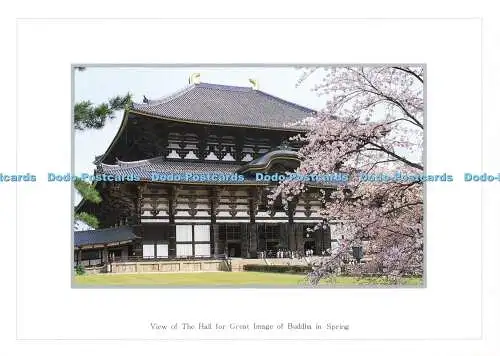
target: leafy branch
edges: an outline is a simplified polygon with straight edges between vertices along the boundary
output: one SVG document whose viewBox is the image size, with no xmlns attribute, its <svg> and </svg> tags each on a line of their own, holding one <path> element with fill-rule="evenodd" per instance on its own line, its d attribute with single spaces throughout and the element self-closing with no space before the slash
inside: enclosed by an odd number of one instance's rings
<svg viewBox="0 0 500 356">
<path fill-rule="evenodd" d="M 111 120 L 115 118 L 114 112 L 118 110 L 123 110 L 132 102 L 132 94 L 128 93 L 123 96 L 117 96 L 110 98 L 107 102 L 96 105 L 89 101 L 83 101 L 79 102 L 74 105 L 74 126 L 76 130 L 82 131 L 86 129 L 98 129 L 103 128 L 107 120 Z"/>
</svg>

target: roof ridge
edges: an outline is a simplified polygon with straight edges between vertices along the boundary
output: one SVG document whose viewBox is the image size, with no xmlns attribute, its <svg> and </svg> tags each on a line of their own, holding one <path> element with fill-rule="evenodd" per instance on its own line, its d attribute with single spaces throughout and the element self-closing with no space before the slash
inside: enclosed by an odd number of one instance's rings
<svg viewBox="0 0 500 356">
<path fill-rule="evenodd" d="M 195 84 L 195 86 L 203 88 L 214 89 L 221 90 L 234 91 L 249 92 L 253 91 L 252 87 L 247 87 L 231 85 L 222 84 L 218 84 L 202 82 L 201 83 Z"/>
<path fill-rule="evenodd" d="M 201 82 L 201 83 L 189 85 L 171 94 L 157 99 L 151 100 L 147 103 L 133 103 L 132 107 L 138 109 L 146 108 L 150 108 L 161 105 L 167 102 L 171 101 L 193 89 L 198 88 L 203 88 L 219 90 L 224 90 L 238 92 L 254 92 L 263 95 L 281 102 L 311 113 L 311 114 L 316 113 L 319 111 L 292 102 L 269 93 L 263 91 L 259 89 L 254 89 L 251 87 L 247 87 L 230 85 Z"/>
<path fill-rule="evenodd" d="M 295 107 L 309 112 L 312 114 L 314 114 L 318 112 L 317 110 L 306 107 L 289 101 L 284 99 L 268 93 L 260 90 L 256 88 L 255 92 L 257 92 L 263 95 L 279 101 L 281 102 Z"/>
<path fill-rule="evenodd" d="M 152 107 L 160 105 L 175 99 L 176 98 L 195 88 L 197 84 L 191 84 L 179 90 L 178 90 L 171 94 L 158 98 L 159 99 L 150 100 L 146 103 L 132 103 L 132 108 L 136 108 L 138 109 L 148 107 Z"/>
<path fill-rule="evenodd" d="M 195 84 L 191 84 L 169 95 L 164 96 L 157 99 L 153 99 L 148 101 L 148 103 L 139 103 L 133 102 L 132 105 L 133 108 L 139 109 L 148 107 L 149 108 L 157 106 L 173 100 L 178 97 L 197 87 L 202 88 L 222 90 L 232 91 L 249 92 L 255 90 L 250 87 L 232 86 L 234 85 L 217 84 L 203 82 Z"/>
<path fill-rule="evenodd" d="M 113 230 L 124 229 L 131 230 L 133 229 L 129 226 L 125 225 L 120 225 L 122 226 L 114 227 L 110 227 L 98 229 L 94 229 L 84 230 L 74 231 L 74 233 L 85 232 L 100 232 L 106 230 Z"/>
</svg>

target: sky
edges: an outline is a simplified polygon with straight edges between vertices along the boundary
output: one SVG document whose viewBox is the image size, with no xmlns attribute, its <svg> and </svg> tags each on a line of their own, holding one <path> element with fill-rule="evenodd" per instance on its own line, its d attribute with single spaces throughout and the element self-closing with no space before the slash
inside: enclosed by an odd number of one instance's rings
<svg viewBox="0 0 500 356">
<path fill-rule="evenodd" d="M 132 93 L 134 102 L 142 102 L 143 95 L 152 100 L 169 95 L 187 86 L 189 77 L 193 73 L 201 73 L 200 81 L 208 83 L 250 87 L 249 78 L 258 79 L 260 90 L 300 105 L 318 110 L 324 108 L 326 103 L 326 97 L 320 97 L 310 89 L 321 79 L 320 74 L 312 76 L 298 87 L 296 85 L 301 73 L 300 69 L 292 67 L 130 67 L 89 67 L 84 71 L 75 71 L 74 86 L 74 92 L 75 102 L 88 100 L 95 104 L 99 104 L 116 95 L 123 95 L 128 92 Z M 75 174 L 88 173 L 93 173 L 95 167 L 92 163 L 95 157 L 104 153 L 116 134 L 123 118 L 123 111 L 118 111 L 114 119 L 106 123 L 104 128 L 81 131 L 75 131 Z"/>
</svg>

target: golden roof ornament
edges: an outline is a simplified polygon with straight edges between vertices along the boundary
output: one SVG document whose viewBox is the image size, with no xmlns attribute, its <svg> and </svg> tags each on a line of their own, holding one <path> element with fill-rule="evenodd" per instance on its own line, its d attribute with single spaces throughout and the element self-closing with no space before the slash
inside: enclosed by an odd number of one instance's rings
<svg viewBox="0 0 500 356">
<path fill-rule="evenodd" d="M 250 78 L 249 81 L 252 85 L 252 89 L 254 90 L 258 90 L 259 88 L 259 84 L 257 80 L 252 78 Z"/>
<path fill-rule="evenodd" d="M 200 78 L 201 74 L 199 73 L 194 73 L 190 75 L 189 80 L 189 84 L 199 84 L 200 82 Z"/>
</svg>

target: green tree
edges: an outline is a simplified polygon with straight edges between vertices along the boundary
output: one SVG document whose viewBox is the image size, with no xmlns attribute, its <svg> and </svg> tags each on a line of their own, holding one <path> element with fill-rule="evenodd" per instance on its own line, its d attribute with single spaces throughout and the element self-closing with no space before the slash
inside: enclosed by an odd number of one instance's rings
<svg viewBox="0 0 500 356">
<path fill-rule="evenodd" d="M 99 129 L 103 127 L 107 121 L 115 118 L 114 111 L 126 109 L 131 101 L 132 96 L 129 92 L 123 96 L 116 96 L 108 100 L 108 102 L 96 105 L 89 101 L 82 101 L 74 104 L 74 126 L 76 130 L 95 129 Z"/>
<path fill-rule="evenodd" d="M 80 179 L 76 179 L 74 183 L 74 187 L 79 193 L 82 197 L 83 200 L 89 201 L 97 204 L 101 202 L 102 198 L 99 193 L 95 188 L 93 184 L 84 181 Z M 78 221 L 82 222 L 94 228 L 99 228 L 99 221 L 95 216 L 85 212 L 77 213 L 75 210 L 75 222 Z"/>
<path fill-rule="evenodd" d="M 74 104 L 74 126 L 75 130 L 81 131 L 89 129 L 99 129 L 103 128 L 107 121 L 114 119 L 116 111 L 126 109 L 132 101 L 132 96 L 130 92 L 122 96 L 117 96 L 110 98 L 107 102 L 96 105 L 89 101 L 82 101 Z M 74 182 L 74 187 L 82 197 L 82 199 L 98 204 L 102 201 L 100 194 L 91 183 L 79 179 Z M 87 213 L 77 213 L 75 210 L 75 222 L 80 221 L 96 229 L 100 225 L 97 217 Z M 78 66 L 73 69 L 79 71 L 85 71 L 86 67 Z"/>
</svg>

